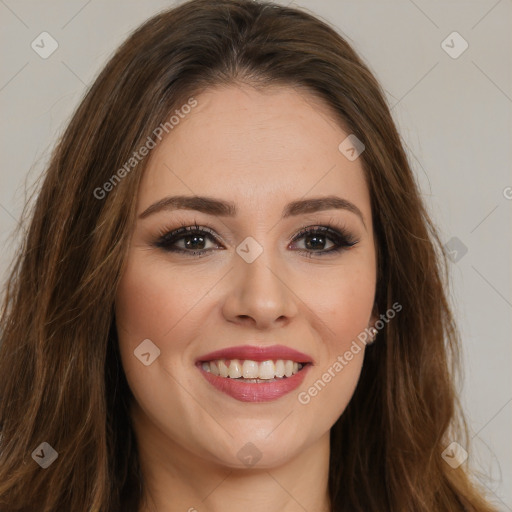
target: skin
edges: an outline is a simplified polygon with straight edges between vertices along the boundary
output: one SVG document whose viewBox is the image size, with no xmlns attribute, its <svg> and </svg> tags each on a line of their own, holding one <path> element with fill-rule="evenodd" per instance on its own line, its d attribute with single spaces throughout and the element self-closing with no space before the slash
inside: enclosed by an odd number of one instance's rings
<svg viewBox="0 0 512 512">
<path fill-rule="evenodd" d="M 236 217 L 228 218 L 188 210 L 160 211 L 136 222 L 116 300 L 116 316 L 123 367 L 135 399 L 131 412 L 139 447 L 147 501 L 141 512 L 207 511 L 264 511 L 329 510 L 328 486 L 329 431 L 351 400 L 363 366 L 364 348 L 307 404 L 300 404 L 297 394 L 313 385 L 376 317 L 372 315 L 376 282 L 376 259 L 369 193 L 360 159 L 349 161 L 337 148 L 348 135 L 335 121 L 327 106 L 309 93 L 284 86 L 258 91 L 245 84 L 211 89 L 196 97 L 198 104 L 151 153 L 137 199 L 138 214 L 167 195 L 202 195 L 235 202 L 239 211 Z M 196 358 L 211 351 L 241 344 L 264 346 L 283 344 L 310 355 L 314 362 L 300 388 L 272 402 L 243 403 L 213 388 L 194 365 Z M 161 235 L 182 225 L 209 227 L 218 239 L 193 248 L 212 248 L 208 255 L 201 257 L 166 251 L 153 245 Z M 355 204 L 362 211 L 363 220 L 350 210 L 332 209 L 281 219 L 281 211 L 289 201 L 335 194 Z M 332 222 L 333 229 L 346 228 L 359 242 L 342 252 L 320 255 L 336 243 L 329 238 L 310 249 L 311 259 L 304 254 L 312 235 L 291 242 L 304 226 L 322 226 Z M 262 255 L 249 264 L 236 253 L 236 247 L 249 235 L 263 247 Z M 144 339 L 150 339 L 160 350 L 160 356 L 145 367 L 133 353 Z M 262 457 L 253 467 L 244 465 L 236 454 L 250 441 Z M 187 238 L 174 243 L 183 250 Z"/>
</svg>

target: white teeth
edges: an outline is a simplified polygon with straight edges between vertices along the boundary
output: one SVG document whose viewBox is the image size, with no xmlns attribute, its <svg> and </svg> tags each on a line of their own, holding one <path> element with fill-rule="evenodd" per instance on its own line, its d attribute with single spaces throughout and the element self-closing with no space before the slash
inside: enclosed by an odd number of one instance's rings
<svg viewBox="0 0 512 512">
<path fill-rule="evenodd" d="M 228 377 L 229 371 L 229 370 L 224 361 L 220 360 L 216 362 L 218 363 L 217 364 L 220 376 L 225 378 Z"/>
<path fill-rule="evenodd" d="M 219 371 L 216 363 L 214 362 L 210 362 L 210 372 L 214 375 L 218 376 L 219 375 Z"/>
<path fill-rule="evenodd" d="M 258 377 L 259 370 L 258 366 L 259 366 L 257 362 L 249 360 L 245 360 L 243 363 L 242 370 L 242 376 L 246 379 L 253 379 Z"/>
<path fill-rule="evenodd" d="M 280 378 L 284 377 L 285 373 L 285 368 L 284 361 L 282 360 L 277 360 L 275 366 L 275 376 L 279 378 Z"/>
<path fill-rule="evenodd" d="M 264 361 L 259 364 L 259 372 L 258 377 L 261 379 L 273 379 L 275 376 L 275 366 L 273 361 L 271 360 L 267 360 L 269 361 Z"/>
<path fill-rule="evenodd" d="M 237 360 L 231 360 L 229 367 L 228 374 L 229 378 L 238 378 L 242 376 L 242 366 L 241 366 L 239 361 Z"/>
<path fill-rule="evenodd" d="M 280 379 L 284 377 L 290 377 L 302 369 L 304 365 L 295 361 L 287 360 L 270 360 L 259 362 L 251 360 L 240 360 L 234 359 L 232 360 L 219 360 L 207 362 L 203 362 L 201 366 L 204 371 L 211 373 L 216 376 L 227 378 L 238 379 L 242 377 L 249 382 L 258 382 L 262 380 L 271 381 L 275 379 Z"/>
</svg>

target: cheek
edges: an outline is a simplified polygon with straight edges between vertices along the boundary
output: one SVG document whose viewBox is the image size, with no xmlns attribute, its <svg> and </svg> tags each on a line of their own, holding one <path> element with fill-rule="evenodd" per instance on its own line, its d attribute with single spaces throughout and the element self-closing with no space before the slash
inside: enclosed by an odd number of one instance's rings
<svg viewBox="0 0 512 512">
<path fill-rule="evenodd" d="M 176 281 L 150 261 L 143 261 L 134 253 L 129 258 L 117 291 L 115 310 L 120 353 L 125 373 L 135 394 L 147 386 L 153 386 L 153 379 L 162 377 L 161 372 L 172 371 L 172 358 L 177 351 L 182 353 L 184 348 L 180 342 L 180 338 L 173 335 L 180 326 L 179 319 L 185 316 L 187 306 L 186 293 L 177 289 Z M 158 356 L 147 368 L 134 354 L 143 341 L 147 339 L 151 340 L 150 351 L 154 350 Z M 164 343 L 163 339 L 173 338 L 173 343 Z M 145 397 L 146 402 L 152 397 Z M 154 346 L 160 351 L 159 355 Z"/>
<path fill-rule="evenodd" d="M 347 266 L 323 278 L 317 275 L 315 281 L 314 293 L 309 293 L 310 301 L 308 305 L 314 314 L 323 343 L 321 357 L 318 365 L 306 381 L 298 397 L 300 403 L 318 420 L 319 424 L 332 426 L 343 412 L 350 401 L 360 376 L 364 357 L 365 345 L 358 338 L 367 328 L 374 302 L 375 277 L 371 265 Z"/>
<path fill-rule="evenodd" d="M 310 300 L 308 305 L 322 325 L 319 329 L 324 333 L 323 339 L 327 349 L 332 354 L 346 349 L 357 336 L 367 328 L 374 302 L 375 288 L 375 276 L 371 266 L 348 266 L 338 271 L 327 274 L 323 277 L 317 275 L 315 279 L 315 286 L 310 288 L 309 296 Z"/>
<path fill-rule="evenodd" d="M 184 271 L 160 259 L 148 257 L 144 251 L 134 251 L 129 257 L 117 291 L 115 309 L 120 353 L 125 373 L 132 386 L 133 394 L 150 392 L 151 397 L 145 397 L 144 402 L 156 399 L 155 391 L 157 383 L 166 390 L 164 394 L 179 386 L 169 375 L 179 375 L 180 382 L 190 378 L 190 372 L 186 369 L 190 365 L 192 341 L 199 337 L 203 326 L 202 317 L 203 308 L 208 302 L 206 295 L 215 282 L 212 275 L 200 275 L 193 270 Z M 146 344 L 159 355 L 147 367 L 134 355 L 142 350 L 137 350 L 143 341 L 149 339 L 153 344 Z"/>
<path fill-rule="evenodd" d="M 172 272 L 162 264 L 135 252 L 130 255 L 117 291 L 115 308 L 121 360 L 128 383 L 138 405 L 152 421 L 170 430 L 176 439 L 189 430 L 183 423 L 184 419 L 179 415 L 173 415 L 172 411 L 180 410 L 180 389 L 191 389 L 188 372 L 182 372 L 183 362 L 187 355 L 188 337 L 194 330 L 189 313 L 198 299 L 198 292 L 202 287 L 193 279 L 186 279 L 181 272 Z M 145 339 L 151 340 L 161 352 L 147 367 L 134 355 L 134 352 Z M 154 349 L 149 345 L 149 351 Z M 209 288 L 205 285 L 205 291 Z"/>
<path fill-rule="evenodd" d="M 136 254 L 129 259 L 119 286 L 116 299 L 116 318 L 119 330 L 130 340 L 141 340 L 146 338 L 162 340 L 170 331 L 179 329 L 179 324 L 193 307 L 200 296 L 205 294 L 208 288 L 204 282 L 204 291 L 202 291 L 203 285 L 191 276 L 185 278 L 180 271 L 171 271 L 159 262 L 143 258 Z"/>
</svg>

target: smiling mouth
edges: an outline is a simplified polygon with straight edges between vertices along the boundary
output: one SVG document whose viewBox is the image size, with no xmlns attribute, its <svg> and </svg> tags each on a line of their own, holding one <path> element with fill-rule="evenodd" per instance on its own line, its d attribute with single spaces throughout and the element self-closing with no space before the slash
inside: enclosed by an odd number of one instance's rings
<svg viewBox="0 0 512 512">
<path fill-rule="evenodd" d="M 201 361 L 196 364 L 204 371 L 218 377 L 235 380 L 249 384 L 253 383 L 257 384 L 274 382 L 289 378 L 303 370 L 303 368 L 311 363 L 279 359 L 275 360 L 257 361 L 246 359 L 219 359 L 210 361 Z"/>
</svg>

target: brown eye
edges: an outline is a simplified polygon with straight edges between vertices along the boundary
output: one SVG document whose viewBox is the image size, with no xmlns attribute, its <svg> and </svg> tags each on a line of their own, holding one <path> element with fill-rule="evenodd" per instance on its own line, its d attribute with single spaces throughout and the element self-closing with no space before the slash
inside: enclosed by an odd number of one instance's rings
<svg viewBox="0 0 512 512">
<path fill-rule="evenodd" d="M 192 256 L 202 256 L 213 250 L 223 248 L 218 245 L 213 231 L 208 228 L 196 225 L 192 226 L 183 226 L 178 229 L 164 233 L 153 245 L 167 252 L 180 253 Z M 321 256 L 328 254 L 334 254 L 353 246 L 359 242 L 352 235 L 344 230 L 338 230 L 328 226 L 311 226 L 301 230 L 292 241 L 292 245 L 296 244 L 298 240 L 304 239 L 305 247 L 301 249 L 296 249 L 299 253 L 303 253 L 311 258 L 315 253 Z M 213 242 L 214 246 L 207 247 L 209 242 Z M 324 247 L 330 243 L 329 248 Z"/>
<path fill-rule="evenodd" d="M 292 243 L 296 243 L 297 240 L 305 239 L 305 249 L 299 249 L 299 252 L 305 252 L 305 255 L 311 257 L 315 252 L 320 256 L 337 253 L 358 243 L 358 241 L 350 234 L 344 231 L 339 231 L 329 226 L 312 226 L 301 230 L 297 236 L 293 239 Z M 325 246 L 328 242 L 326 241 L 331 241 L 332 247 L 326 250 Z"/>
<path fill-rule="evenodd" d="M 209 241 L 216 242 L 213 232 L 207 228 L 195 225 L 191 226 L 182 227 L 178 229 L 164 234 L 155 242 L 155 246 L 169 252 L 173 252 L 184 253 L 193 256 L 203 255 L 213 249 L 206 246 Z M 177 245 L 182 242 L 182 247 Z"/>
</svg>

